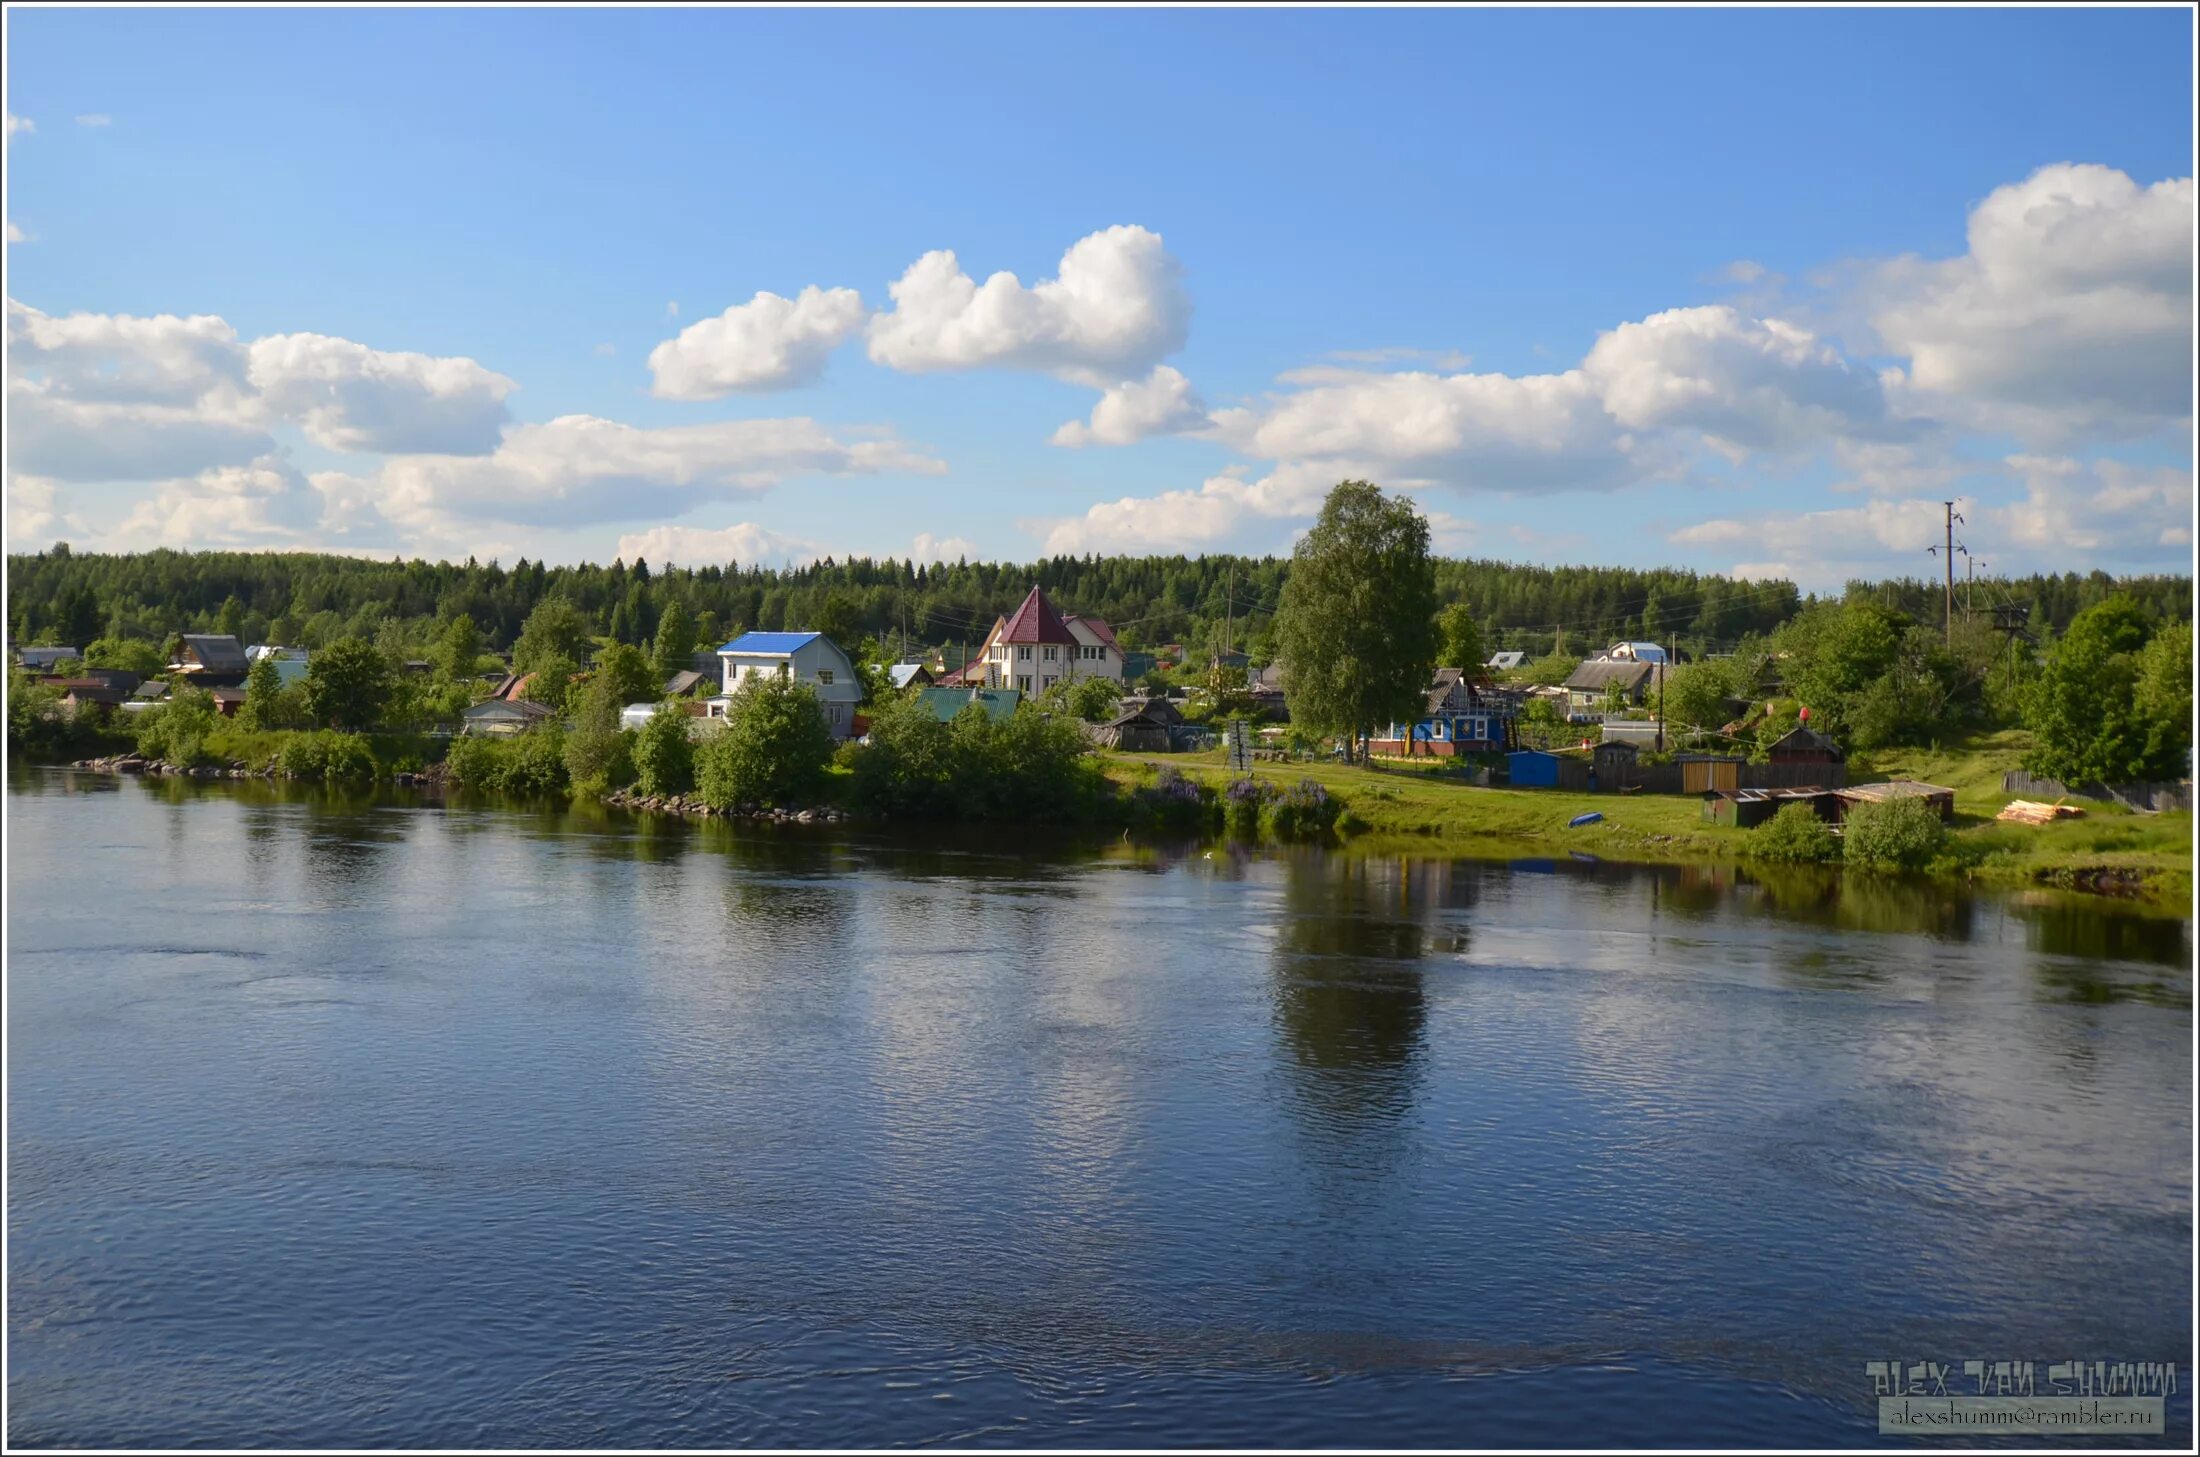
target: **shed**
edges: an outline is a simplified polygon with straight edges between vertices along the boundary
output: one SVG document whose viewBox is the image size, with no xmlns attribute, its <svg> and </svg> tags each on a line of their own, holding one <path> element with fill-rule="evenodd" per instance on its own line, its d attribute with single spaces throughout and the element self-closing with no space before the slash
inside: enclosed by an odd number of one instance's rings
<svg viewBox="0 0 2200 1457">
<path fill-rule="evenodd" d="M 1123 712 L 1115 718 L 1092 729 L 1091 736 L 1095 742 L 1118 749 L 1135 752 L 1168 752 L 1172 742 L 1171 725 L 1144 708 Z"/>
<path fill-rule="evenodd" d="M 80 650 L 72 646 L 32 646 L 20 649 L 19 658 L 22 667 L 28 671 L 38 672 L 55 670 L 65 663 L 80 661 L 81 657 Z"/>
<path fill-rule="evenodd" d="M 1834 791 L 1813 787 L 1789 789 L 1739 789 L 1732 791 L 1715 791 L 1705 795 L 1703 816 L 1707 821 L 1752 829 L 1770 818 L 1787 803 L 1805 803 L 1823 820 L 1834 821 L 1840 817 Z"/>
<path fill-rule="evenodd" d="M 935 680 L 929 669 L 923 663 L 898 663 L 888 667 L 889 678 L 897 689 L 932 686 Z"/>
<path fill-rule="evenodd" d="M 1697 794 L 1711 792 L 1733 793 L 1739 789 L 1740 773 L 1744 760 L 1737 756 L 1705 755 L 1678 755 L 1675 760 L 1680 765 L 1683 794 Z"/>
<path fill-rule="evenodd" d="M 690 670 L 684 670 L 673 674 L 663 684 L 663 694 L 668 697 L 685 697 L 691 695 L 708 681 L 704 673 Z"/>
<path fill-rule="evenodd" d="M 1833 798 L 1837 801 L 1839 817 L 1843 819 L 1858 805 L 1868 803 L 1883 803 L 1910 798 L 1922 799 L 1936 810 L 1943 822 L 1954 818 L 1956 793 L 1954 789 L 1911 780 L 1894 780 L 1884 782 L 1850 786 L 1832 791 Z"/>
<path fill-rule="evenodd" d="M 554 717 L 554 711 L 546 705 L 526 699 L 491 698 L 470 707 L 463 713 L 461 732 L 468 735 L 505 737 L 523 733 Z"/>
<path fill-rule="evenodd" d="M 1804 725 L 1799 725 L 1771 745 L 1767 751 L 1767 762 L 1778 764 L 1835 764 L 1844 762 L 1844 754 L 1830 739 Z"/>
<path fill-rule="evenodd" d="M 980 705 L 991 720 L 998 722 L 1013 714 L 1022 696 L 1018 690 L 1007 689 L 927 687 L 918 689 L 919 700 L 942 722 L 951 722 L 973 703 Z"/>
<path fill-rule="evenodd" d="M 208 690 L 218 713 L 224 717 L 235 717 L 246 700 L 247 691 L 244 687 L 232 685 L 215 685 Z"/>
<path fill-rule="evenodd" d="M 1607 791 L 1620 789 L 1631 783 L 1640 751 L 1635 744 L 1622 740 L 1607 740 L 1596 745 L 1592 751 L 1591 760 L 1595 775 L 1595 787 Z"/>
</svg>

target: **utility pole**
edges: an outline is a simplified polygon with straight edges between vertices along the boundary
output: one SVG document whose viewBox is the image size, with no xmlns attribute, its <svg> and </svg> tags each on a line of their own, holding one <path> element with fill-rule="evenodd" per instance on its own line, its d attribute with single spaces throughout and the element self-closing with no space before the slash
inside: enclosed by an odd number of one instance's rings
<svg viewBox="0 0 2200 1457">
<path fill-rule="evenodd" d="M 1954 542 L 1953 525 L 1964 521 L 1964 516 L 1954 511 L 1955 501 L 1944 501 L 1944 544 L 1928 548 L 1928 553 L 1942 556 L 1944 569 L 1944 643 L 1952 646 L 1952 630 L 1954 603 L 1953 582 L 1953 557 L 1956 551 L 1963 550 L 1968 558 L 1969 552 Z"/>
</svg>

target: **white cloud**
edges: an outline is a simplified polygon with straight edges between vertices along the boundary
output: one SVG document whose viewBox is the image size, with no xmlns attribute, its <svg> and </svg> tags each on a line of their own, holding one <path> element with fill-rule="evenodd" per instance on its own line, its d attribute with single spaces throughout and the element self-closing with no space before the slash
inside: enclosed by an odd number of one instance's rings
<svg viewBox="0 0 2200 1457">
<path fill-rule="evenodd" d="M 34 122 L 9 112 L 5 116 L 5 140 L 12 140 L 17 133 L 33 133 L 36 129 Z"/>
<path fill-rule="evenodd" d="M 270 451 L 274 443 L 260 420 L 244 373 L 246 357 L 231 328 L 217 316 L 48 315 L 9 299 L 6 308 L 11 428 L 7 444 L 11 468 L 74 481 L 169 479 L 212 466 L 244 464 Z"/>
<path fill-rule="evenodd" d="M 504 400 L 516 387 L 513 381 L 469 359 L 377 350 L 348 340 L 318 334 L 302 333 L 263 337 L 250 345 L 248 374 L 267 407 L 281 418 L 297 422 L 312 441 L 338 451 L 478 453 L 495 449 L 507 414 Z"/>
<path fill-rule="evenodd" d="M 11 538 L 11 549 L 22 550 L 30 543 L 44 541 L 60 519 L 57 508 L 57 483 L 51 478 L 11 473 L 8 479 L 5 498 L 7 535 Z"/>
<path fill-rule="evenodd" d="M 2059 164 L 1997 189 L 1970 213 L 1967 253 L 1949 260 L 1900 259 L 1873 270 L 1862 285 L 1862 304 L 1885 349 L 1908 360 L 1905 387 L 1915 406 L 1978 428 L 2010 431 L 2029 441 L 2056 442 L 2086 431 L 2139 431 L 2177 424 L 2187 417 L 2193 381 L 2194 182 L 2189 176 L 2141 187 L 2125 173 L 2104 166 Z"/>
<path fill-rule="evenodd" d="M 811 285 L 791 300 L 770 292 L 758 292 L 750 301 L 698 322 L 656 346 L 648 360 L 654 378 L 653 393 L 662 398 L 685 400 L 717 399 L 730 393 L 785 389 L 816 382 L 833 350 L 862 327 L 866 314 L 859 294 L 851 288 L 820 289 Z"/>
<path fill-rule="evenodd" d="M 674 427 L 642 428 L 582 414 L 508 428 L 496 451 L 482 456 L 420 455 L 392 457 L 382 468 L 377 503 L 383 515 L 403 526 L 422 527 L 459 517 L 543 525 L 592 523 L 678 514 L 704 502 L 758 494 L 790 477 L 942 472 L 943 463 L 880 431 L 851 431 L 842 436 L 807 418 L 740 420 Z"/>
<path fill-rule="evenodd" d="M 598 357 L 611 357 L 616 355 L 618 346 L 609 342 L 601 342 L 594 346 L 593 353 Z"/>
<path fill-rule="evenodd" d="M 1449 373 L 1463 371 L 1471 365 L 1471 356 L 1456 349 L 1441 350 L 1401 346 L 1330 351 L 1328 359 L 1351 365 L 1366 366 L 1405 364 L 1419 364 L 1436 371 Z"/>
<path fill-rule="evenodd" d="M 972 558 L 979 555 L 976 545 L 966 538 L 959 536 L 936 537 L 931 532 L 920 533 L 914 538 L 906 555 L 908 560 L 925 563 L 933 563 Z"/>
<path fill-rule="evenodd" d="M 111 125 L 113 120 L 110 115 L 101 113 L 88 113 L 75 116 L 74 120 L 77 125 L 89 128 L 103 128 Z"/>
<path fill-rule="evenodd" d="M 1023 523 L 1025 529 L 1042 536 L 1047 555 L 1078 555 L 1088 552 L 1182 552 L 1230 542 L 1250 526 L 1313 516 L 1331 485 L 1356 473 L 1323 465 L 1290 464 L 1252 482 L 1232 472 L 1210 477 L 1197 488 L 1094 504 L 1083 516 Z"/>
<path fill-rule="evenodd" d="M 1884 431 L 1887 410 L 1878 379 L 1805 330 L 1778 319 L 1751 318 L 1726 305 L 1669 310 L 1602 333 L 1583 362 L 1583 371 L 1613 419 L 1632 430 L 1670 428 L 1699 433 L 1722 445 L 1746 449 L 1794 449 L 1820 445 L 1837 438 Z"/>
<path fill-rule="evenodd" d="M 24 243 L 34 241 L 33 237 L 25 232 L 10 219 L 5 225 L 5 241 L 10 244 Z"/>
<path fill-rule="evenodd" d="M 143 550 L 161 546 L 257 548 L 305 542 L 320 513 L 317 499 L 295 467 L 278 458 L 264 457 L 247 465 L 212 468 L 186 480 L 163 482 L 153 497 L 140 501 L 101 544 L 115 550 Z"/>
<path fill-rule="evenodd" d="M 1499 491 L 1614 488 L 1662 468 L 1603 407 L 1587 376 L 1578 371 L 1545 375 L 1326 372 L 1308 386 L 1262 407 L 1225 409 L 1213 415 L 1218 436 L 1245 454 L 1271 460 L 1368 461 L 1392 476 L 1406 467 L 1466 488 Z"/>
<path fill-rule="evenodd" d="M 1042 371 L 1100 388 L 1137 376 L 1184 344 L 1191 310 L 1178 263 L 1166 250 L 1160 235 L 1139 226 L 1114 226 L 1080 239 L 1064 253 L 1056 276 L 1026 288 L 1012 272 L 994 272 L 981 286 L 963 271 L 955 253 L 944 249 L 921 256 L 889 290 L 893 306 L 872 319 L 868 354 L 876 362 L 905 372 L 1001 367 Z"/>
<path fill-rule="evenodd" d="M 667 320 L 676 319 L 680 312 L 680 304 L 676 301 L 668 301 L 665 306 L 664 315 Z"/>
<path fill-rule="evenodd" d="M 1089 422 L 1069 421 L 1057 429 L 1050 442 L 1058 446 L 1079 447 L 1089 444 L 1127 445 L 1155 435 L 1190 432 L 1206 428 L 1209 412 L 1184 374 L 1169 365 L 1157 365 L 1144 379 L 1125 381 L 1108 388 L 1094 407 Z"/>
<path fill-rule="evenodd" d="M 2142 467 L 2112 460 L 2081 461 L 2070 457 L 2017 455 L 2008 458 L 1997 482 L 1957 505 L 1965 520 L 1956 535 L 1998 575 L 2067 570 L 2075 561 L 2126 571 L 2174 569 L 2189 560 L 2188 530 L 2194 505 L 2193 471 L 2183 467 Z M 1737 575 L 1785 575 L 1808 587 L 1837 586 L 1848 579 L 1938 575 L 1944 568 L 1925 551 L 1943 540 L 1943 497 L 1881 500 L 1826 510 L 1707 520 L 1669 532 L 1667 540 L 1683 546 L 1744 549 L 1773 555 L 1774 560 L 1737 563 L 1729 569 Z"/>
<path fill-rule="evenodd" d="M 782 534 L 746 521 L 722 528 L 659 525 L 642 532 L 623 534 L 618 538 L 615 556 L 630 562 L 639 558 L 655 563 L 693 566 L 737 563 L 777 566 L 783 562 L 806 563 L 825 554 L 816 543 Z"/>
</svg>

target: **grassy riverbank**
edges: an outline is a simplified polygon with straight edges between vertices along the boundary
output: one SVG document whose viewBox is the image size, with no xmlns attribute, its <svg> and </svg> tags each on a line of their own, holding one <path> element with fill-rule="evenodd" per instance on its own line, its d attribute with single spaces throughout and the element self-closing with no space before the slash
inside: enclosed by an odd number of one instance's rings
<svg viewBox="0 0 2200 1457">
<path fill-rule="evenodd" d="M 1471 786 L 1441 770 L 1394 764 L 1261 763 L 1252 772 L 1283 784 L 1310 777 L 1344 800 L 1368 831 L 1355 843 L 1372 851 L 1428 850 L 1435 841 L 1468 853 L 1585 852 L 1612 859 L 1662 864 L 1744 859 L 1749 832 L 1705 822 L 1698 798 L 1676 795 L 1623 795 Z M 1901 750 L 1860 757 L 1851 764 L 1851 782 L 1913 777 L 1957 789 L 1957 812 L 1944 861 L 1951 874 L 1982 882 L 2079 884 L 2096 871 L 2138 879 L 2150 900 L 2189 901 L 2192 891 L 2192 817 L 2188 812 L 2141 816 L 2116 805 L 2084 801 L 2085 816 L 2038 828 L 1996 822 L 1992 816 L 2014 797 L 2001 791 L 2001 773 L 2016 766 L 2024 747 L 2023 734 L 2008 731 L 1933 750 Z M 1219 751 L 1198 755 L 1104 754 L 1108 777 L 1127 789 L 1150 785 L 1164 764 L 1205 784 L 1220 786 L 1232 777 Z M 1569 829 L 1569 819 L 1592 810 L 1605 816 L 1599 824 Z"/>
</svg>

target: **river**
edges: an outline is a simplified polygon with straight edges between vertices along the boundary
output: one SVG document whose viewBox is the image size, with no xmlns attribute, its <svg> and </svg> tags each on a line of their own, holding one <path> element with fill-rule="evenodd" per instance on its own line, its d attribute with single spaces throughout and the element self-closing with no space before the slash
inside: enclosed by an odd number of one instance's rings
<svg viewBox="0 0 2200 1457">
<path fill-rule="evenodd" d="M 1723 1444 L 1879 1445 L 1867 1361 L 2178 1361 L 2171 1432 L 2191 1436 L 2192 927 L 2112 901 L 1692 869 L 1080 843 L 1007 831 L 946 835 L 708 826 L 243 784 L 160 782 L 19 769 L 7 785 L 8 1437 L 16 1445 Z"/>
</svg>

